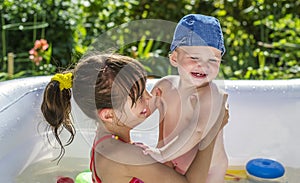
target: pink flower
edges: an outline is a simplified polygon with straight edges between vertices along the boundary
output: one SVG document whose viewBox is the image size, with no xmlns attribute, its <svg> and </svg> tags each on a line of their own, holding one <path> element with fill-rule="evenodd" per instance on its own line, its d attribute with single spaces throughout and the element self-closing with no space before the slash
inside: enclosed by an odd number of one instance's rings
<svg viewBox="0 0 300 183">
<path fill-rule="evenodd" d="M 35 56 L 34 58 L 34 55 L 30 55 L 29 58 L 30 60 L 34 60 Z"/>
<path fill-rule="evenodd" d="M 46 50 L 49 46 L 47 42 L 47 40 L 43 39 L 40 40 L 42 46 L 42 50 Z"/>
<path fill-rule="evenodd" d="M 31 54 L 29 58 L 36 64 L 34 65 L 37 65 L 38 66 L 42 60 L 43 59 L 42 56 L 39 56 L 35 57 L 32 55 Z"/>
<path fill-rule="evenodd" d="M 36 50 L 32 48 L 29 52 L 30 55 L 36 55 L 38 53 L 35 51 Z"/>
<path fill-rule="evenodd" d="M 31 50 L 30 48 L 29 55 L 30 53 L 29 59 L 33 61 L 36 65 L 39 65 L 42 60 L 43 60 L 43 56 L 44 52 L 48 49 L 49 45 L 45 39 L 39 39 L 41 40 L 36 40 L 34 44 L 34 46 Z"/>
<path fill-rule="evenodd" d="M 33 49 L 37 50 L 41 48 L 42 45 L 40 40 L 36 40 L 34 44 L 34 48 Z"/>
</svg>

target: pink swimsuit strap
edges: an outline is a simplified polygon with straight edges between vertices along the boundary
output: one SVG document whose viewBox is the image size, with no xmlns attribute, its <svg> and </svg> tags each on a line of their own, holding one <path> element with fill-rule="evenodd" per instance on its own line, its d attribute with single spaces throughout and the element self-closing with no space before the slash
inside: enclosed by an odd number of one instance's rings
<svg viewBox="0 0 300 183">
<path fill-rule="evenodd" d="M 101 179 L 98 176 L 96 172 L 95 161 L 95 149 L 98 144 L 103 141 L 107 139 L 112 138 L 117 139 L 123 142 L 124 142 L 124 140 L 116 138 L 116 136 L 112 135 L 106 135 L 102 137 L 96 141 L 95 140 L 92 148 L 92 150 L 90 164 L 90 170 L 93 172 L 94 169 L 95 178 L 95 180 L 93 176 L 92 179 L 93 183 L 102 183 Z M 138 179 L 134 177 L 133 177 L 129 183 L 145 183 L 139 179 Z"/>
</svg>

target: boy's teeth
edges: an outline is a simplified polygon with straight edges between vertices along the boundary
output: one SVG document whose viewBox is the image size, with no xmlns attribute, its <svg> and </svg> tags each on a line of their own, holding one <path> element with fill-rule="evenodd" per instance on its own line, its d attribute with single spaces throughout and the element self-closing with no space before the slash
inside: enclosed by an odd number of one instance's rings
<svg viewBox="0 0 300 183">
<path fill-rule="evenodd" d="M 203 76 L 206 74 L 198 73 L 194 73 L 194 75 L 199 76 L 197 77 Z"/>
</svg>

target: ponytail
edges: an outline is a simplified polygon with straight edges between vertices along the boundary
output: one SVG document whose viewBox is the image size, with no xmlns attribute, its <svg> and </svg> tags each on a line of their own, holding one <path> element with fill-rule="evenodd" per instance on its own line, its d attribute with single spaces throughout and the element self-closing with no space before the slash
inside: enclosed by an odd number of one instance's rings
<svg viewBox="0 0 300 183">
<path fill-rule="evenodd" d="M 58 163 L 63 156 L 65 152 L 64 147 L 72 143 L 73 142 L 76 131 L 70 117 L 71 109 L 71 100 L 72 92 L 71 94 L 72 80 L 73 76 L 71 72 L 64 74 L 56 74 L 51 80 L 46 87 L 44 92 L 43 101 L 41 107 L 42 112 L 44 117 L 49 124 L 48 129 L 52 131 L 61 149 L 60 153 L 56 159 Z M 67 144 L 63 144 L 59 136 L 61 131 L 64 127 L 70 134 L 70 137 L 66 143 Z M 47 134 L 48 141 L 49 140 L 48 133 Z"/>
</svg>

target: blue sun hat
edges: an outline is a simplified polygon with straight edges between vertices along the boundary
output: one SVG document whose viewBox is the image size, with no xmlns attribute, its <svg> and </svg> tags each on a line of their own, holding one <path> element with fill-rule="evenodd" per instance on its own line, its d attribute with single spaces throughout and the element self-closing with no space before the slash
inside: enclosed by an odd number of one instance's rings
<svg viewBox="0 0 300 183">
<path fill-rule="evenodd" d="M 220 50 L 223 57 L 225 50 L 223 35 L 219 21 L 219 20 L 214 17 L 198 14 L 190 14 L 183 17 L 179 22 L 176 27 L 171 45 L 170 50 L 172 53 L 175 49 L 180 46 L 210 46 L 216 48 Z"/>
</svg>

